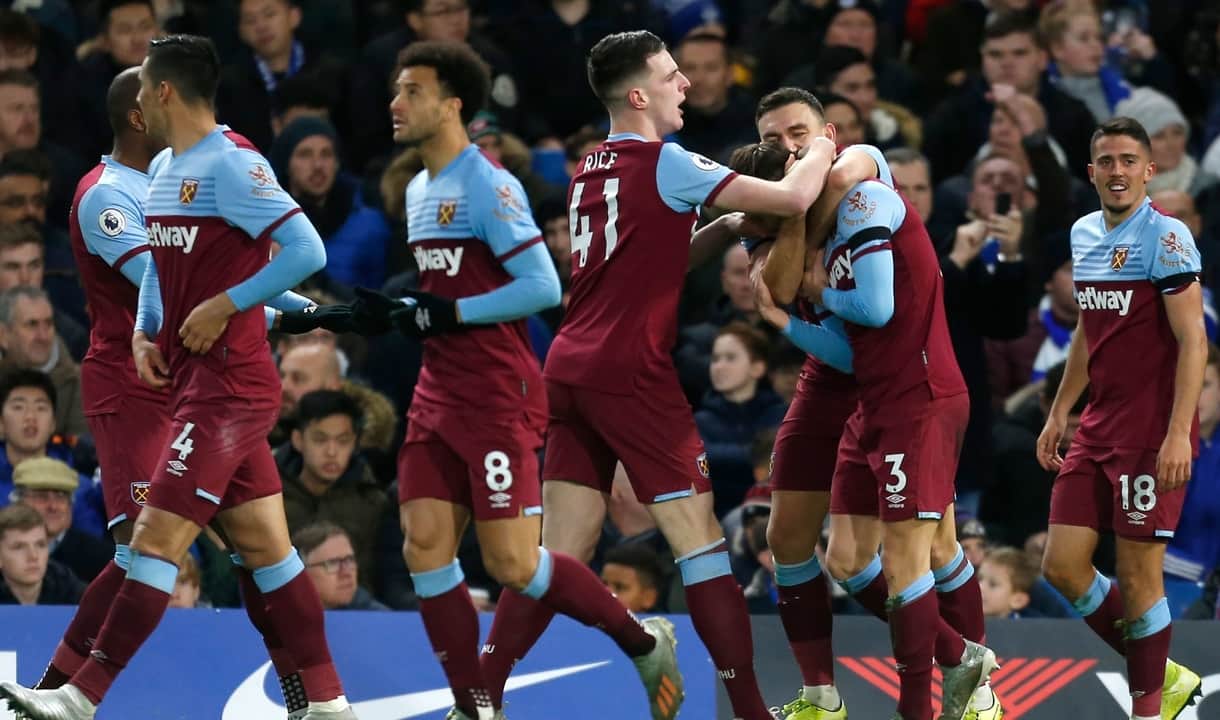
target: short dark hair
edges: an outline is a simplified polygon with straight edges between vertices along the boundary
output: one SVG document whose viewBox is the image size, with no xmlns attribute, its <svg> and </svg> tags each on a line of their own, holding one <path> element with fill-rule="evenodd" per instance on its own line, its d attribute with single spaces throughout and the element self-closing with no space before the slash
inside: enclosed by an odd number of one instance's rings
<svg viewBox="0 0 1220 720">
<path fill-rule="evenodd" d="M 729 47 L 725 37 L 716 33 L 704 31 L 699 31 L 688 35 L 682 38 L 676 46 L 676 50 L 680 52 L 681 48 L 689 43 L 713 43 L 720 46 L 725 58 L 726 62 L 729 60 Z"/>
<path fill-rule="evenodd" d="M 37 23 L 30 15 L 3 7 L 0 11 L 0 38 L 10 44 L 37 46 L 40 38 L 39 27 Z"/>
<path fill-rule="evenodd" d="M 46 394 L 54 410 L 57 402 L 57 396 L 54 384 L 50 377 L 45 373 L 35 369 L 15 368 L 0 376 L 0 406 L 6 403 L 13 391 L 19 388 L 33 388 L 42 389 Z"/>
<path fill-rule="evenodd" d="M 1151 153 L 1151 143 L 1148 133 L 1141 123 L 1133 118 L 1125 116 L 1117 116 L 1098 125 L 1093 134 L 1090 141 L 1090 152 L 1098 140 L 1106 136 L 1126 136 L 1137 140 L 1150 155 Z"/>
<path fill-rule="evenodd" d="M 133 67 L 120 72 L 113 80 L 109 87 L 106 98 L 108 119 L 112 132 L 116 137 L 132 129 L 128 120 L 128 112 L 140 109 L 136 100 L 140 87 L 140 81 L 138 67 Z"/>
<path fill-rule="evenodd" d="M 824 88 L 829 86 L 839 74 L 849 67 L 860 64 L 869 64 L 868 57 L 861 51 L 854 47 L 839 45 L 832 45 L 824 47 L 816 63 L 815 68 L 816 81 L 818 86 Z"/>
<path fill-rule="evenodd" d="M 1038 563 L 1027 553 L 1023 550 L 1011 547 L 1000 547 L 990 550 L 983 560 L 1006 568 L 1010 571 L 1012 589 L 1016 592 L 1029 593 L 1039 578 L 1040 570 Z"/>
<path fill-rule="evenodd" d="M 581 160 L 581 151 L 584 146 L 590 143 L 601 143 L 606 139 L 607 135 L 606 131 L 586 124 L 564 140 L 565 158 L 572 163 Z"/>
<path fill-rule="evenodd" d="M 791 154 L 786 148 L 776 142 L 749 143 L 733 151 L 728 164 L 731 169 L 741 174 L 768 180 L 779 180 L 783 178 L 786 164 Z"/>
<path fill-rule="evenodd" d="M 825 111 L 823 105 L 814 94 L 802 88 L 791 86 L 779 88 L 766 95 L 759 101 L 755 114 L 755 123 L 764 115 L 780 107 L 796 103 L 805 104 L 821 118 L 825 118 Z"/>
<path fill-rule="evenodd" d="M 630 542 L 608 549 L 604 557 L 603 565 L 614 564 L 633 568 L 637 573 L 643 586 L 659 591 L 661 587 L 662 569 L 655 550 L 647 544 L 642 542 Z"/>
<path fill-rule="evenodd" d="M 311 423 L 336 415 L 345 415 L 350 419 L 354 430 L 359 433 L 363 416 L 361 408 L 352 397 L 339 390 L 317 390 L 308 393 L 301 397 L 296 407 L 296 427 L 302 431 Z"/>
<path fill-rule="evenodd" d="M 930 162 L 921 152 L 912 148 L 904 147 L 897 147 L 884 151 L 884 157 L 887 163 L 891 165 L 904 165 L 916 163 L 921 163 L 930 168 Z"/>
<path fill-rule="evenodd" d="M 33 148 L 18 150 L 14 150 L 6 154 L 0 162 L 0 178 L 12 175 L 33 175 L 43 181 L 51 181 L 53 174 L 53 165 L 44 153 Z"/>
<path fill-rule="evenodd" d="M 320 80 L 316 73 L 304 71 L 280 80 L 276 86 L 273 105 L 276 113 L 282 114 L 290 108 L 299 107 L 329 109 L 336 104 L 329 84 Z"/>
<path fill-rule="evenodd" d="M 724 336 L 732 336 L 738 339 L 744 347 L 751 362 L 761 362 L 765 364 L 768 358 L 768 338 L 761 330 L 743 321 L 733 321 L 722 327 L 716 335 L 717 339 Z"/>
<path fill-rule="evenodd" d="M 141 5 L 146 7 L 155 19 L 155 9 L 152 0 L 102 0 L 99 9 L 99 15 L 103 28 L 108 27 L 113 11 L 121 7 L 129 5 Z"/>
<path fill-rule="evenodd" d="M 41 234 L 32 226 L 23 222 L 0 224 L 0 252 L 31 244 L 37 245 L 42 248 L 45 256 L 45 249 Z"/>
<path fill-rule="evenodd" d="M 341 527 L 329 521 L 317 521 L 301 528 L 292 534 L 291 539 L 292 544 L 298 552 L 302 559 L 332 537 L 341 536 L 348 537 L 350 542 L 350 535 Z"/>
<path fill-rule="evenodd" d="M 145 68 L 151 83 L 169 82 L 174 87 L 185 102 L 213 105 L 219 83 L 220 61 L 214 44 L 209 38 L 196 35 L 176 34 L 154 39 L 150 42 Z"/>
<path fill-rule="evenodd" d="M 489 66 L 470 46 L 464 43 L 433 41 L 419 41 L 409 45 L 400 52 L 395 75 L 400 74 L 403 69 L 422 66 L 432 68 L 443 91 L 450 97 L 457 97 L 461 102 L 460 118 L 463 125 L 469 124 L 477 113 L 487 104 L 491 83 Z"/>
<path fill-rule="evenodd" d="M 615 95 L 624 81 L 646 70 L 648 58 L 666 50 L 666 44 L 656 35 L 648 31 L 638 30 L 607 35 L 595 44 L 587 56 L 586 71 L 588 82 L 594 93 L 604 105 L 609 106 L 620 101 Z"/>
<path fill-rule="evenodd" d="M 32 88 L 36 90 L 40 87 L 37 77 L 27 70 L 12 68 L 4 70 L 0 71 L 0 86 L 7 85 L 17 85 L 23 87 Z"/>
<path fill-rule="evenodd" d="M 839 94 L 827 91 L 820 92 L 820 98 L 823 108 L 828 108 L 835 105 L 846 105 L 851 109 L 861 123 L 863 123 L 864 119 L 858 106 L 853 101 L 846 97 Z"/>
<path fill-rule="evenodd" d="M 21 503 L 13 503 L 0 510 L 0 540 L 9 530 L 26 531 L 41 527 L 45 529 L 46 525 L 45 521 L 40 513 L 28 505 Z"/>
<path fill-rule="evenodd" d="M 993 15 L 986 23 L 983 30 L 983 43 L 1018 33 L 1028 35 L 1038 47 L 1043 47 L 1043 41 L 1039 33 L 1036 19 L 1020 11 L 1009 11 Z"/>
</svg>

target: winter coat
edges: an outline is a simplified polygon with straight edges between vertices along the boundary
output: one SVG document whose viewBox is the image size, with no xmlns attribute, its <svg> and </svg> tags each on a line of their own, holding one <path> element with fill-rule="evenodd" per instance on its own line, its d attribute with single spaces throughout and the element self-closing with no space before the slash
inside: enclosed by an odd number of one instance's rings
<svg viewBox="0 0 1220 720">
<path fill-rule="evenodd" d="M 754 397 L 744 403 L 733 403 L 714 390 L 706 395 L 699 411 L 695 413 L 695 421 L 706 450 L 709 469 L 715 493 L 715 514 L 720 517 L 741 503 L 750 487 L 754 484 L 752 450 L 756 438 L 760 432 L 777 427 L 782 421 L 787 409 L 782 399 L 772 389 L 760 387 Z"/>
</svg>

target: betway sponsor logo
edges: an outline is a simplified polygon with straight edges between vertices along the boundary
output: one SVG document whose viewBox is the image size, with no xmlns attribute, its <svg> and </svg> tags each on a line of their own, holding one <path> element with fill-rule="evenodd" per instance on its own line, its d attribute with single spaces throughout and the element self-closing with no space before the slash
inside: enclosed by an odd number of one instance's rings
<svg viewBox="0 0 1220 720">
<path fill-rule="evenodd" d="M 1122 290 L 1100 290 L 1092 286 L 1088 286 L 1076 293 L 1077 302 L 1081 309 L 1090 310 L 1117 310 L 1120 316 L 1126 316 L 1129 312 L 1133 293 L 1132 289 Z"/>
<path fill-rule="evenodd" d="M 414 252 L 415 260 L 419 271 L 442 271 L 449 277 L 455 276 L 459 273 L 464 248 L 429 248 L 415 247 Z"/>
<path fill-rule="evenodd" d="M 184 254 L 189 254 L 192 250 L 197 238 L 199 226 L 177 226 L 163 225 L 158 222 L 152 222 L 148 229 L 148 242 L 151 247 L 182 247 Z"/>
</svg>

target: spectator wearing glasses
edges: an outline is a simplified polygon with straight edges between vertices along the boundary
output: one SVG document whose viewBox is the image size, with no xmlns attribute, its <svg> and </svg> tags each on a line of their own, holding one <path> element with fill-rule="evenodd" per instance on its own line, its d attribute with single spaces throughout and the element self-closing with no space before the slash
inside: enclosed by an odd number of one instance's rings
<svg viewBox="0 0 1220 720">
<path fill-rule="evenodd" d="M 304 563 L 306 571 L 314 584 L 324 608 L 328 610 L 388 610 L 389 608 L 377 600 L 365 589 L 359 585 L 359 570 L 351 539 L 343 529 L 331 523 L 323 521 L 306 526 L 293 534 L 292 541 Z"/>
</svg>

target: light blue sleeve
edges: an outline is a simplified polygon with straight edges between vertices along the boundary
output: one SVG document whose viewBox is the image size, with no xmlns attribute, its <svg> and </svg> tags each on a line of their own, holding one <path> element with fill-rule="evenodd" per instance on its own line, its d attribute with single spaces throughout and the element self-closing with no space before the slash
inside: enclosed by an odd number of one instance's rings
<svg viewBox="0 0 1220 720">
<path fill-rule="evenodd" d="M 491 249 L 494 256 L 498 258 L 511 252 L 522 244 L 541 237 L 542 233 L 532 215 L 527 197 L 519 181 L 506 170 L 496 169 L 489 174 L 476 179 L 467 186 L 467 196 L 470 204 L 469 215 L 474 235 L 485 242 Z"/>
<path fill-rule="evenodd" d="M 1202 271 L 1200 254 L 1190 230 L 1178 218 L 1160 217 L 1158 222 L 1151 225 L 1141 238 L 1144 243 L 1143 256 L 1147 258 L 1149 279 L 1163 292 L 1172 292 L 1198 280 L 1198 275 Z"/>
<path fill-rule="evenodd" d="M 858 150 L 866 153 L 871 156 L 878 168 L 878 177 L 883 183 L 892 188 L 894 184 L 892 173 L 882 151 L 878 148 L 874 146 L 866 144 L 855 144 L 844 149 L 844 153 L 848 150 Z"/>
<path fill-rule="evenodd" d="M 111 185 L 95 185 L 84 194 L 78 207 L 76 220 L 81 231 L 86 247 L 91 254 L 99 256 L 109 265 L 119 270 L 135 285 L 139 285 L 143 276 L 144 265 L 147 261 L 148 237 L 144 222 L 144 216 L 139 201 Z M 142 262 L 132 264 L 132 261 L 143 254 Z"/>
<path fill-rule="evenodd" d="M 288 290 L 274 297 L 267 299 L 264 304 L 276 310 L 285 311 L 298 311 L 303 310 L 316 304 L 313 300 L 290 290 Z"/>
<path fill-rule="evenodd" d="M 735 174 L 732 170 L 697 153 L 689 152 L 676 143 L 664 143 L 658 157 L 656 181 L 659 194 L 668 207 L 677 212 L 687 212 L 708 202 L 725 182 Z"/>
<path fill-rule="evenodd" d="M 782 333 L 799 348 L 807 353 L 816 357 L 837 370 L 849 374 L 853 372 L 852 360 L 853 356 L 849 341 L 842 332 L 838 332 L 826 323 L 817 324 L 806 321 L 792 315 Z M 841 329 L 842 323 L 835 318 L 828 318 L 829 322 L 836 323 Z"/>
<path fill-rule="evenodd" d="M 256 152 L 244 149 L 234 149 L 219 154 L 214 166 L 217 206 L 223 219 L 230 224 L 241 229 L 253 238 L 258 238 L 278 223 L 282 223 L 289 214 L 300 211 L 299 205 L 278 183 L 268 161 Z"/>
<path fill-rule="evenodd" d="M 149 338 L 154 338 L 160 330 L 163 314 L 163 310 L 161 293 L 156 265 L 150 258 L 146 265 L 144 273 L 140 283 L 134 329 L 143 331 Z"/>
<path fill-rule="evenodd" d="M 262 303 L 294 287 L 325 266 L 326 256 L 323 243 L 315 228 L 303 214 L 298 212 L 273 230 L 272 237 L 281 247 L 280 252 L 266 265 L 253 275 L 227 291 L 230 298 L 238 309 L 243 311 L 257 304 Z"/>
<path fill-rule="evenodd" d="M 845 291 L 828 289 L 823 292 L 822 303 L 830 310 L 846 320 L 863 326 L 878 327 L 885 325 L 893 315 L 894 305 L 893 279 L 894 271 L 891 238 L 905 219 L 905 204 L 895 190 L 875 181 L 858 183 L 840 204 L 837 218 L 839 235 L 845 236 L 855 284 L 855 289 Z"/>
<path fill-rule="evenodd" d="M 459 299 L 457 305 L 463 323 L 487 324 L 519 319 L 559 304 L 561 297 L 561 288 L 558 276 L 545 244 L 539 241 L 513 256 L 504 262 L 504 267 L 514 278 L 509 283 L 489 292 Z"/>
</svg>

